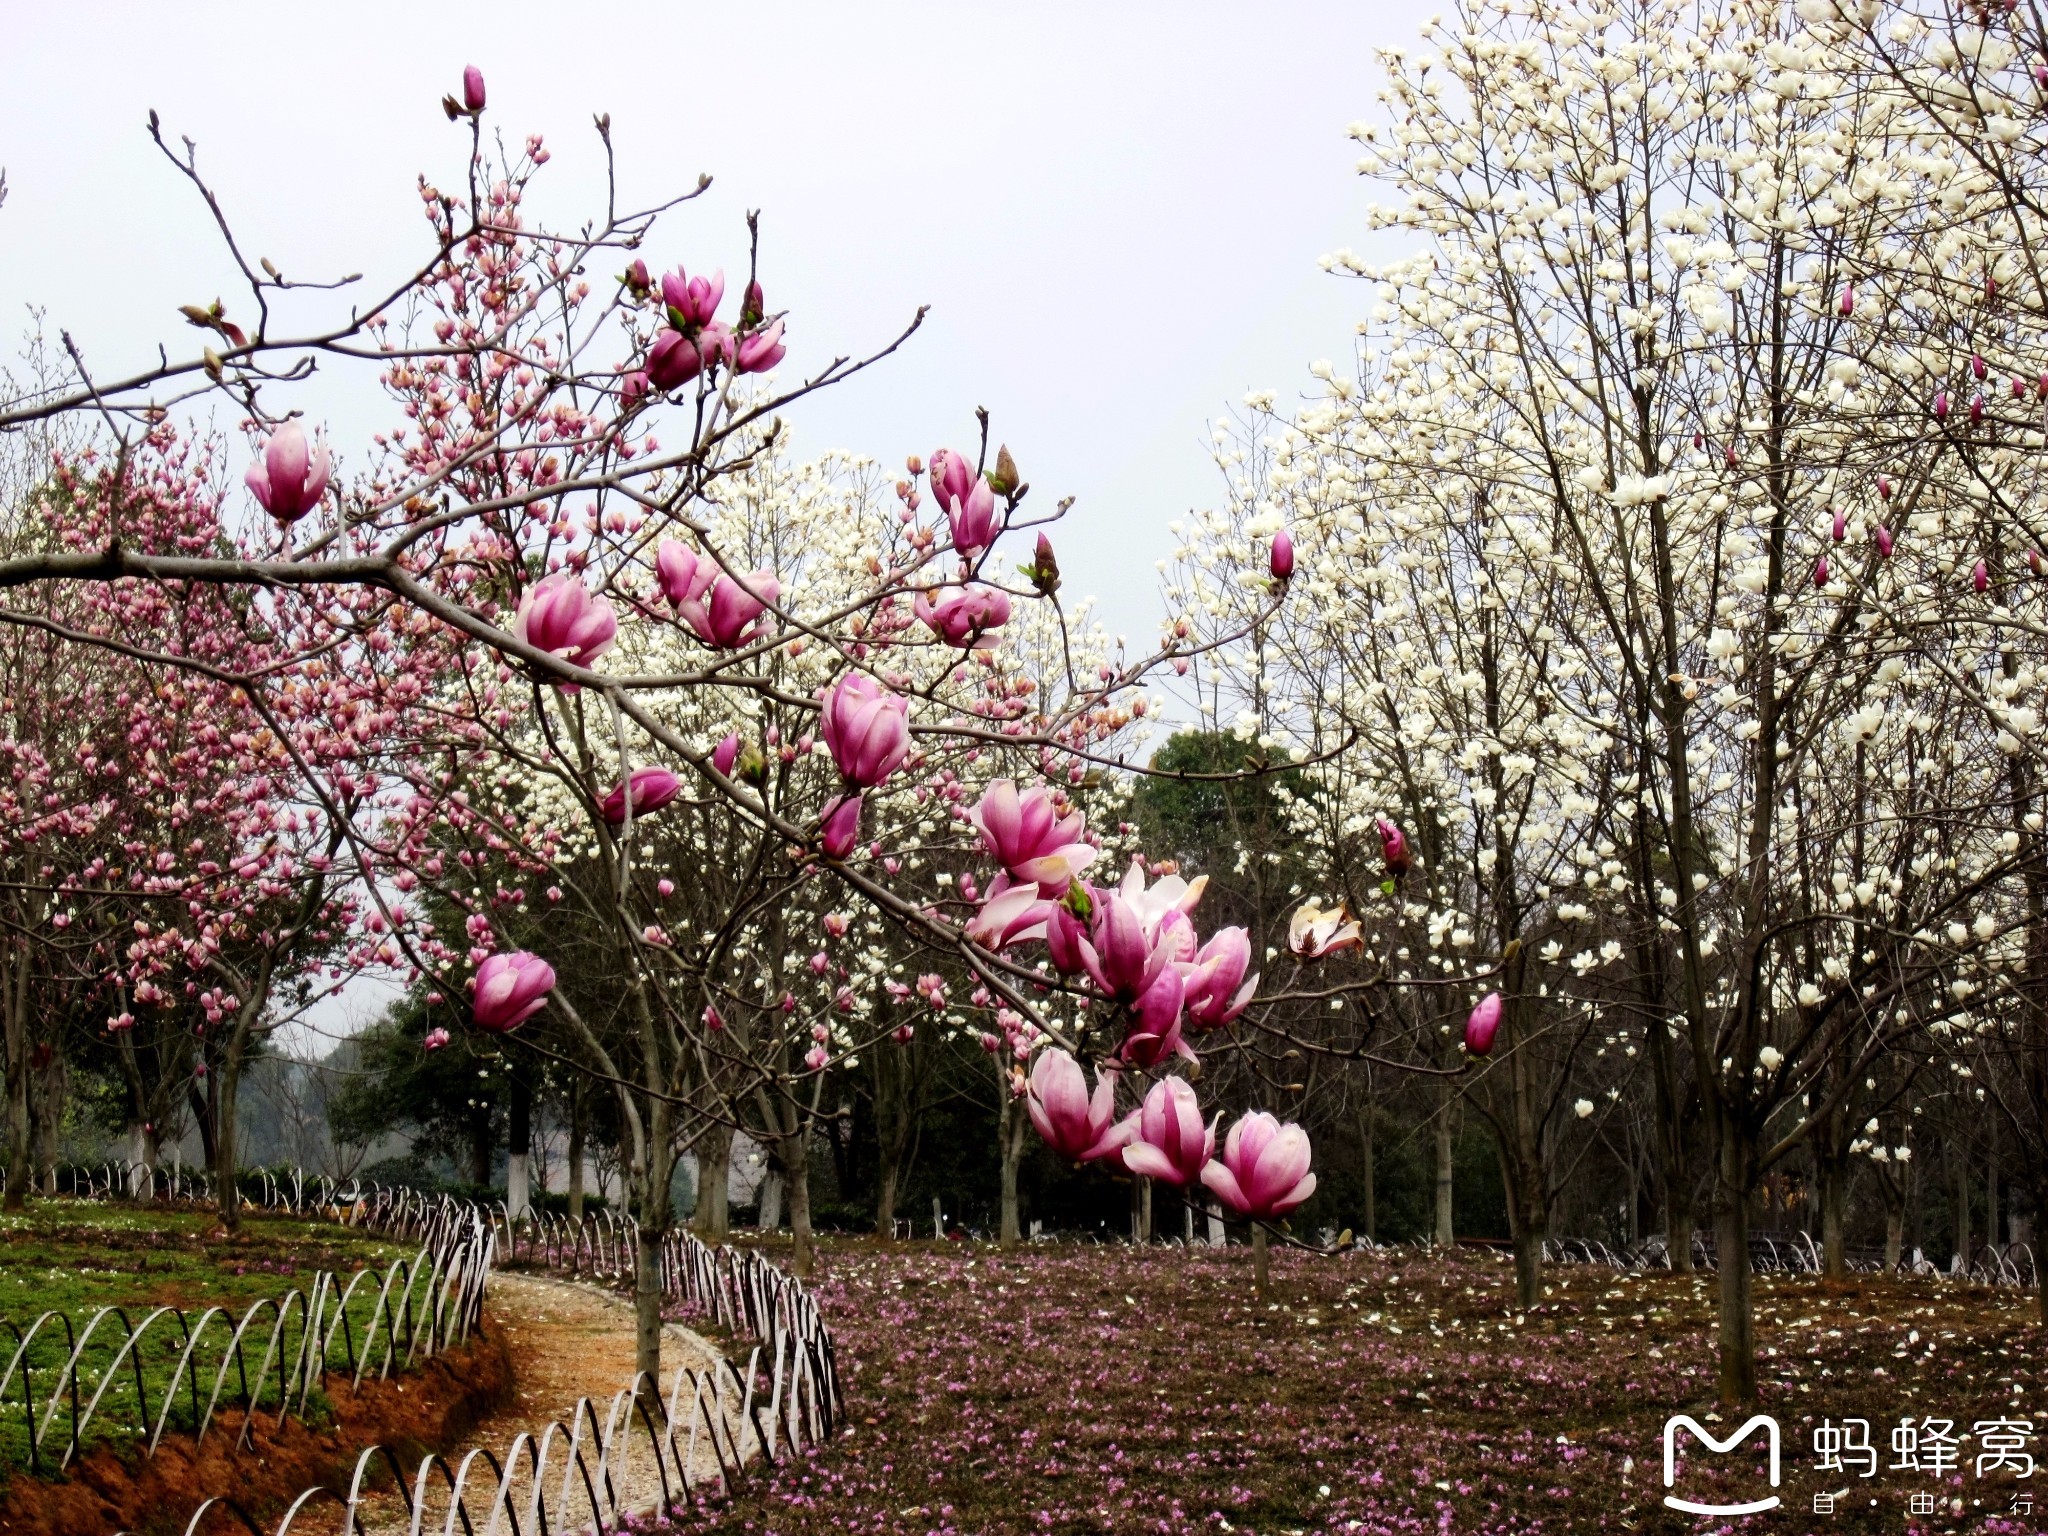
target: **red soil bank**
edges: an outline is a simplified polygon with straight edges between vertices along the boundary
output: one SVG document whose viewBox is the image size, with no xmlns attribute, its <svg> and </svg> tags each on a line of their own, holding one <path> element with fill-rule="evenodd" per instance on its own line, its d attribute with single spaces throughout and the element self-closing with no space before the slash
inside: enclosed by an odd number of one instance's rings
<svg viewBox="0 0 2048 1536">
<path fill-rule="evenodd" d="M 494 1330 L 386 1382 L 367 1381 L 353 1394 L 344 1375 L 329 1378 L 335 1418 L 317 1431 L 291 1419 L 280 1428 L 273 1413 L 259 1413 L 250 1446 L 238 1449 L 243 1415 L 223 1411 L 197 1446 L 189 1436 L 166 1435 L 153 1457 L 98 1445 L 55 1483 L 17 1470 L 0 1489 L 0 1532 L 7 1536 L 105 1536 L 128 1530 L 143 1536 L 180 1536 L 197 1507 L 209 1497 L 227 1497 L 260 1522 L 277 1517 L 306 1488 L 325 1483 L 344 1495 L 361 1449 L 376 1443 L 391 1447 L 409 1476 L 423 1454 L 455 1444 L 482 1417 L 512 1397 L 512 1362 L 502 1337 Z M 210 1533 L 242 1528 L 232 1511 L 216 1506 L 202 1526 Z M 339 1526 L 317 1501 L 300 1516 L 308 1531 Z M 379 1458 L 379 1481 L 389 1482 Z"/>
</svg>

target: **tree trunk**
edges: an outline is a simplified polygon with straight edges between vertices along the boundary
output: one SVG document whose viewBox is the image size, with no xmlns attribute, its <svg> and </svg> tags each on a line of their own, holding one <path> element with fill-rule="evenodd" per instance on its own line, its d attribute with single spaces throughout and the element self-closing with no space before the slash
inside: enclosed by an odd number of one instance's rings
<svg viewBox="0 0 2048 1536">
<path fill-rule="evenodd" d="M 4 1010 L 5 1060 L 7 1083 L 6 1165 L 4 1196 L 0 1196 L 0 1206 L 11 1213 L 24 1210 L 30 1186 L 31 1149 L 29 1099 L 30 1066 L 28 1061 L 27 1022 L 29 968 L 24 943 L 9 943 L 5 953 L 15 969 L 6 979 L 6 996 L 0 1000 L 0 1010 Z"/>
<path fill-rule="evenodd" d="M 916 1040 L 908 1043 L 879 1048 L 872 1055 L 874 1074 L 874 1101 L 877 1149 L 877 1232 L 883 1239 L 893 1239 L 899 1200 L 914 1139 L 919 1082 Z"/>
<path fill-rule="evenodd" d="M 876 1232 L 884 1240 L 893 1240 L 896 1215 L 898 1168 L 894 1160 L 885 1156 L 881 1159 L 878 1177 Z"/>
<path fill-rule="evenodd" d="M 1718 1298 L 1719 1401 L 1731 1409 L 1753 1403 L 1757 1395 L 1749 1247 L 1748 1194 L 1748 1160 L 1736 1126 L 1723 1127 L 1715 1196 Z"/>
<path fill-rule="evenodd" d="M 35 1165 L 41 1176 L 43 1193 L 51 1198 L 57 1194 L 57 1161 L 61 1125 L 67 1102 L 68 1075 L 65 1055 L 50 1044 L 41 1044 L 34 1049 L 40 1060 L 35 1105 Z"/>
<path fill-rule="evenodd" d="M 671 1135 L 671 1113 L 668 1104 L 657 1099 L 649 1107 L 644 1164 L 637 1170 L 638 1199 L 635 1272 L 636 1374 L 644 1373 L 659 1387 L 661 1376 L 662 1312 L 666 1300 L 662 1271 L 664 1241 L 673 1224 L 672 1184 L 675 1156 Z"/>
<path fill-rule="evenodd" d="M 1263 1223 L 1253 1222 L 1251 1236 L 1254 1255 L 1256 1295 L 1263 1300 L 1268 1294 L 1270 1277 L 1267 1232 Z"/>
<path fill-rule="evenodd" d="M 585 1085 L 579 1076 L 572 1082 L 570 1092 L 570 1119 L 567 1158 L 567 1196 L 568 1218 L 573 1223 L 583 1220 L 585 1200 L 585 1145 L 587 1112 Z"/>
<path fill-rule="evenodd" d="M 1449 1247 L 1455 1242 L 1453 1221 L 1454 1153 L 1450 1115 L 1450 1096 L 1447 1088 L 1437 1116 L 1434 1129 L 1435 1167 L 1434 1240 L 1440 1246 Z"/>
<path fill-rule="evenodd" d="M 1364 1231 L 1368 1240 L 1376 1242 L 1376 1172 L 1375 1167 L 1376 1109 L 1372 1099 L 1369 1095 L 1362 1123 L 1362 1144 L 1364 1212 Z"/>
<path fill-rule="evenodd" d="M 1987 1150 L 1986 1174 L 1987 1206 L 1986 1240 L 1994 1248 L 2003 1248 L 2001 1221 L 2000 1181 L 1995 1131 L 1996 1122 L 1992 1121 L 1993 1130 Z"/>
<path fill-rule="evenodd" d="M 490 1185 L 495 1142 L 492 1134 L 490 1106 L 486 1100 L 477 1100 L 470 1107 L 468 1128 L 469 1152 L 469 1182 L 481 1198 Z"/>
<path fill-rule="evenodd" d="M 808 1169 L 808 1131 L 801 1131 L 783 1143 L 781 1160 L 783 1165 L 792 1245 L 791 1270 L 799 1278 L 807 1279 L 812 1275 L 815 1263 L 815 1249 L 811 1224 Z"/>
<path fill-rule="evenodd" d="M 728 1241 L 730 1230 L 730 1200 L 729 1182 L 733 1134 L 731 1128 L 720 1122 L 708 1123 L 697 1143 L 698 1173 L 693 1229 L 700 1239 L 714 1246 Z"/>
<path fill-rule="evenodd" d="M 1967 1155 L 1965 1149 L 1956 1146 L 1948 1154 L 1951 1189 L 1950 1197 L 1953 1247 L 1952 1272 L 1960 1277 L 1968 1277 L 1971 1260 L 1971 1215 L 1970 1211 Z"/>
<path fill-rule="evenodd" d="M 1847 1273 L 1845 1238 L 1845 1205 L 1848 1179 L 1846 1153 L 1831 1144 L 1837 1132 L 1840 1113 L 1828 1117 L 1828 1122 L 1818 1129 L 1814 1149 L 1821 1222 L 1823 1273 L 1831 1280 L 1845 1280 Z"/>
<path fill-rule="evenodd" d="M 1884 1266 L 1887 1272 L 1896 1272 L 1902 1262 L 1905 1215 L 1903 1202 L 1893 1203 L 1888 1201 L 1885 1222 Z"/>
<path fill-rule="evenodd" d="M 1018 1191 L 1018 1175 L 1022 1157 L 1027 1145 L 1026 1131 L 1030 1123 L 1021 1103 L 1010 1090 L 1006 1073 L 999 1083 L 999 1110 L 998 1121 L 1001 1199 L 999 1233 L 999 1247 L 1012 1251 L 1020 1244 L 1022 1235 Z"/>
<path fill-rule="evenodd" d="M 530 1210 L 529 1170 L 532 1142 L 532 1085 L 526 1072 L 515 1067 L 511 1075 L 508 1111 L 508 1155 L 506 1185 L 506 1208 L 509 1219 L 516 1220 Z"/>
<path fill-rule="evenodd" d="M 231 1231 L 238 1230 L 241 1222 L 241 1199 L 238 1180 L 239 1172 L 238 1100 L 243 1067 L 265 990 L 250 989 L 258 994 L 244 1001 L 236 1015 L 213 1082 L 214 1146 L 214 1174 L 216 1182 L 216 1201 L 223 1227 Z"/>
</svg>

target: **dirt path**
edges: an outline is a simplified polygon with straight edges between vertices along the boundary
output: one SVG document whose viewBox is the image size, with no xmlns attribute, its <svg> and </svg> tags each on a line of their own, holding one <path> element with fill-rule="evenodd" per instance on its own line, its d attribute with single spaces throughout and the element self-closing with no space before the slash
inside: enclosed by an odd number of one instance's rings
<svg viewBox="0 0 2048 1536">
<path fill-rule="evenodd" d="M 582 1424 L 586 1465 L 595 1480 L 599 1451 L 591 1442 L 604 1435 L 617 1396 L 632 1383 L 634 1358 L 634 1313 L 630 1302 L 586 1285 L 500 1270 L 489 1277 L 485 1328 L 499 1331 L 512 1357 L 515 1393 L 512 1403 L 487 1418 L 444 1458 L 458 1472 L 470 1452 L 485 1448 L 503 1464 L 514 1442 L 522 1432 L 538 1438 L 552 1422 L 570 1426 L 579 1399 L 588 1398 L 597 1413 L 597 1425 Z M 664 1486 L 644 1434 L 634 1437 L 622 1474 L 615 1458 L 609 1467 L 619 1508 L 647 1509 L 659 1501 Z M 661 1390 L 668 1401 L 678 1369 L 706 1370 L 720 1359 L 710 1342 L 673 1323 L 664 1330 Z M 387 1489 L 363 1500 L 357 1528 L 376 1536 L 406 1531 L 405 1503 L 395 1491 Z M 496 1489 L 487 1461 L 478 1456 L 465 1484 L 465 1504 L 482 1530 Z M 701 1435 L 691 1459 L 692 1483 L 717 1478 L 717 1456 Z M 447 1516 L 447 1485 L 437 1482 L 429 1493 L 424 1529 L 440 1530 Z M 558 1435 L 546 1480 L 549 1508 L 553 1517 L 566 1462 Z M 551 1518 L 550 1525 L 587 1524 L 587 1502 L 579 1480 L 570 1498 L 569 1520 Z M 523 1520 L 529 1480 L 522 1472 L 516 1483 L 517 1506 Z M 680 1417 L 688 1421 L 688 1384 Z"/>
</svg>

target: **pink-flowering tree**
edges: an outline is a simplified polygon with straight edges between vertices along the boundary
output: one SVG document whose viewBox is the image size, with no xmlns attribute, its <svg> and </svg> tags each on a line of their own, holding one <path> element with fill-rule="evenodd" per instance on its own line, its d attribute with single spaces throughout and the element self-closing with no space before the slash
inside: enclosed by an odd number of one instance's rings
<svg viewBox="0 0 2048 1536">
<path fill-rule="evenodd" d="M 833 358 L 792 383 L 777 382 L 797 335 L 769 305 L 750 244 L 744 285 L 704 266 L 650 269 L 662 207 L 605 210 L 572 234 L 535 226 L 526 197 L 549 154 L 537 139 L 502 155 L 487 147 L 480 75 L 447 105 L 471 144 L 456 190 L 420 183 L 431 250 L 422 265 L 324 323 L 288 319 L 334 301 L 244 250 L 187 149 L 165 151 L 217 212 L 240 298 L 185 310 L 207 337 L 197 356 L 108 373 L 70 349 L 73 377 L 0 405 L 0 429 L 65 418 L 94 424 L 107 477 L 105 537 L 89 546 L 0 559 L 0 589 L 134 582 L 211 590 L 263 617 L 270 660 L 216 669 L 275 730 L 317 815 L 291 818 L 293 837 L 333 836 L 362 896 L 367 946 L 469 1008 L 474 1026 L 512 1033 L 543 1012 L 568 1032 L 564 1055 L 618 1094 L 636 1216 L 642 1365 L 656 1364 L 669 1170 L 688 1121 L 764 1100 L 780 1136 L 798 1135 L 821 1019 L 802 1002 L 785 1012 L 777 967 L 754 964 L 782 932 L 764 899 L 796 912 L 790 884 L 828 880 L 1051 1037 L 1036 990 L 1048 980 L 970 936 L 965 922 L 904 882 L 915 851 L 888 848 L 901 814 L 960 765 L 999 750 L 1069 779 L 1128 717 L 1120 701 L 1157 658 L 1113 656 L 1091 670 L 1019 676 L 996 637 L 1026 604 L 1063 628 L 1050 546 L 1040 541 L 1020 566 L 1007 547 L 1031 538 L 1025 487 L 1006 451 L 944 449 L 909 470 L 887 539 L 827 559 L 769 523 L 765 546 L 723 518 L 795 403 L 870 366 L 916 328 L 859 363 Z M 137 535 L 126 489 L 153 423 L 206 399 L 234 405 L 251 434 L 246 503 L 221 511 L 208 548 L 164 549 Z M 618 969 L 620 1024 L 601 1031 L 552 986 L 543 956 L 505 949 L 505 919 L 566 862 L 596 871 L 583 887 Z M 671 933 L 659 918 L 660 882 L 703 881 L 703 868 L 649 869 L 639 839 L 670 790 L 649 768 L 723 807 L 718 854 L 746 865 L 706 908 L 740 915 L 714 935 Z M 400 417 L 370 444 L 340 445 L 294 417 L 293 386 L 311 370 L 377 373 Z M 1120 909 L 1101 984 L 1126 1011 L 1144 1000 L 1153 1059 L 1172 1054 L 1177 1006 L 1166 983 L 1130 994 L 1133 896 Z M 403 898 L 426 882 L 464 914 L 464 932 L 429 931 Z M 539 774 L 569 801 L 545 814 L 508 803 L 498 781 Z M 329 941 L 343 931 L 319 903 L 258 932 Z M 756 774 L 717 749 L 744 722 L 746 743 L 791 771 Z M 128 648 L 149 665 L 211 674 L 181 656 Z M 744 1046 L 714 1004 L 750 1010 Z M 278 856 L 325 874 L 305 845 Z"/>
<path fill-rule="evenodd" d="M 7 611 L 10 637 L 69 666 L 68 688 L 46 674 L 17 688 L 18 707 L 63 705 L 36 731 L 18 717 L 16 742 L 36 741 L 61 778 L 45 776 L 42 825 L 19 828 L 22 843 L 64 851 L 23 888 L 21 960 L 70 950 L 69 962 L 51 976 L 100 1008 L 92 1026 L 112 1044 L 139 1125 L 161 1126 L 182 1097 L 197 1109 L 226 1224 L 237 1222 L 235 1108 L 242 1068 L 258 1038 L 282 1021 L 273 1005 L 291 991 L 304 1003 L 313 956 L 342 948 L 352 917 L 333 864 L 344 837 L 304 789 L 307 758 L 327 726 L 293 715 L 305 694 L 290 684 L 301 645 L 260 602 L 231 587 L 122 580 L 101 584 L 43 583 L 16 594 Z M 94 460 L 59 461 L 21 507 L 52 547 L 75 550 L 105 544 L 117 519 L 140 548 L 176 554 L 214 551 L 221 535 L 207 459 L 157 424 L 114 471 Z M 286 685 L 262 702 L 249 679 L 266 672 Z M 131 1038 L 140 1014 L 153 1042 L 138 1052 Z M 10 1178 L 26 1175 L 28 1159 L 10 1156 Z"/>
</svg>

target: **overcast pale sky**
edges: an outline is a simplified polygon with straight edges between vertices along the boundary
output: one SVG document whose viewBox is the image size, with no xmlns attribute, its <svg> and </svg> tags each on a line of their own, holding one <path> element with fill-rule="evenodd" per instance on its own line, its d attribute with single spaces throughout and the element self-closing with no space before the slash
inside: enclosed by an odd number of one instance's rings
<svg viewBox="0 0 2048 1536">
<path fill-rule="evenodd" d="M 972 407 L 986 404 L 1040 497 L 1079 497 L 1059 542 L 1074 589 L 1099 592 L 1114 623 L 1149 639 L 1166 520 L 1214 496 L 1204 424 L 1254 386 L 1297 390 L 1313 357 L 1341 355 L 1366 293 L 1315 266 L 1329 248 L 1366 245 L 1349 122 L 1373 113 L 1376 45 L 1412 42 L 1427 10 L 1417 3 L 1268 3 L 426 5 L 67 4 L 17 8 L 0 68 L 0 158 L 11 192 L 0 218 L 0 294 L 23 327 L 31 304 L 74 335 L 101 369 L 145 360 L 159 339 L 192 346 L 175 306 L 232 293 L 231 275 L 201 205 L 145 138 L 147 109 L 193 140 L 248 246 L 297 275 L 399 275 L 421 246 L 415 173 L 454 180 L 465 140 L 437 106 L 470 61 L 487 72 L 492 123 L 512 140 L 539 131 L 553 149 L 540 200 L 556 216 L 601 207 L 593 113 L 611 112 L 627 204 L 685 189 L 707 171 L 713 191 L 667 223 L 649 262 L 745 270 L 744 209 L 763 209 L 763 275 L 773 305 L 791 309 L 792 369 L 881 343 L 923 302 L 932 316 L 906 353 L 795 415 L 798 449 L 853 448 L 889 462 L 972 437 Z"/>
<path fill-rule="evenodd" d="M 931 318 L 903 354 L 796 413 L 797 449 L 851 448 L 889 462 L 973 437 L 973 407 L 987 405 L 1039 498 L 1078 497 L 1058 542 L 1071 590 L 1098 593 L 1112 627 L 1149 642 L 1168 520 L 1215 497 L 1206 426 L 1251 387 L 1298 391 L 1312 358 L 1343 356 L 1367 292 L 1318 270 L 1316 257 L 1342 244 L 1369 250 L 1348 122 L 1374 114 L 1375 46 L 1412 43 L 1429 9 L 1410 0 L 1374 3 L 772 4 L 112 4 L 17 6 L 0 66 L 0 156 L 10 194 L 0 213 L 0 296 L 23 331 L 32 305 L 73 334 L 97 369 L 117 370 L 195 341 L 175 307 L 233 294 L 232 274 L 202 206 L 144 134 L 152 106 L 170 134 L 190 136 L 246 245 L 295 276 L 402 275 L 424 235 L 414 175 L 456 180 L 466 139 L 438 107 L 471 61 L 487 73 L 491 123 L 511 141 L 538 131 L 554 151 L 539 201 L 559 221 L 602 206 L 593 113 L 610 112 L 627 206 L 684 190 L 709 172 L 713 191 L 667 221 L 648 262 L 745 272 L 744 209 L 763 210 L 762 274 L 772 306 L 791 310 L 789 371 L 882 343 L 924 302 Z"/>
</svg>

